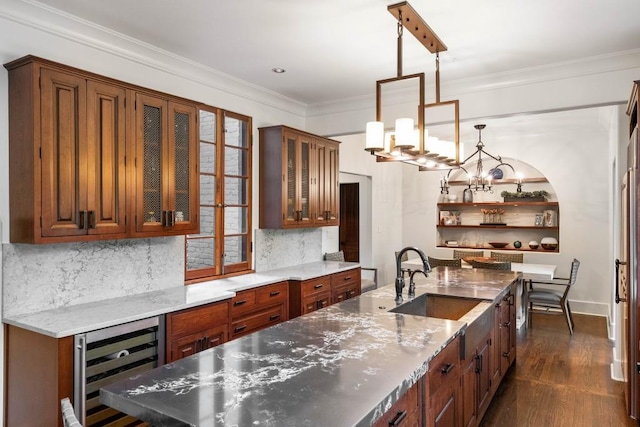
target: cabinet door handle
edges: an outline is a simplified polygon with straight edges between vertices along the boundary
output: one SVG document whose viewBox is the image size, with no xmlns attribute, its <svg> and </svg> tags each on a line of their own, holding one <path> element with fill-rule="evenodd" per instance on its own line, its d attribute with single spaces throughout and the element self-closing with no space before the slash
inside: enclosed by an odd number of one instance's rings
<svg viewBox="0 0 640 427">
<path fill-rule="evenodd" d="M 96 228 L 96 215 L 94 210 L 90 210 L 89 212 L 88 210 L 89 218 L 89 228 L 94 229 Z"/>
<path fill-rule="evenodd" d="M 507 322 L 506 322 L 501 325 L 504 327 L 510 327 L 511 323 L 511 321 Z"/>
<path fill-rule="evenodd" d="M 453 369 L 454 367 L 454 365 L 450 363 L 446 363 L 440 370 L 443 375 L 449 374 Z"/>
<path fill-rule="evenodd" d="M 322 308 L 325 306 L 326 302 L 326 300 L 318 300 L 317 303 L 317 308 L 321 309 Z"/>
<path fill-rule="evenodd" d="M 475 371 L 476 373 L 480 373 L 482 370 L 482 355 L 478 355 L 474 358 L 476 358 L 476 367 Z"/>
<path fill-rule="evenodd" d="M 237 327 L 234 330 L 235 333 L 240 332 L 246 329 L 248 327 L 245 325 Z"/>
<path fill-rule="evenodd" d="M 391 420 L 387 423 L 391 427 L 395 427 L 399 426 L 406 417 L 407 415 L 407 411 L 398 411 L 396 416 Z"/>
<path fill-rule="evenodd" d="M 314 286 L 314 289 L 319 289 L 323 287 L 323 284 L 318 284 Z"/>
<path fill-rule="evenodd" d="M 79 212 L 79 228 L 82 229 L 87 229 L 88 227 L 88 211 L 84 210 Z"/>
<path fill-rule="evenodd" d="M 239 301 L 235 301 L 234 303 L 234 306 L 239 306 L 244 304 L 247 303 L 247 300 L 243 300 Z"/>
<path fill-rule="evenodd" d="M 202 349 L 208 349 L 209 347 L 209 337 L 207 336 L 205 336 L 203 340 L 204 345 L 203 346 L 204 348 Z"/>
<path fill-rule="evenodd" d="M 351 280 L 351 276 L 348 276 L 346 277 L 342 280 L 347 281 Z"/>
<path fill-rule="evenodd" d="M 271 292 L 270 292 L 269 296 L 272 297 L 278 296 L 280 293 L 280 291 L 273 291 Z"/>
<path fill-rule="evenodd" d="M 280 317 L 279 313 L 278 315 L 273 315 L 269 317 L 269 321 L 273 321 L 279 319 Z"/>
</svg>

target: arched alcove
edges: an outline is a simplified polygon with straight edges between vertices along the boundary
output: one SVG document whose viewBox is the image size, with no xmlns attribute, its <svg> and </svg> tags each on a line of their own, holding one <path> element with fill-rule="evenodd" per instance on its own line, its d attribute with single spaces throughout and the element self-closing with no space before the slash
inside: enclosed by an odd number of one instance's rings
<svg viewBox="0 0 640 427">
<path fill-rule="evenodd" d="M 510 158 L 502 158 L 502 163 L 485 156 L 483 162 L 484 178 L 477 180 L 469 177 L 476 175 L 477 160 L 464 164 L 462 168 L 443 173 L 441 181 L 442 192 L 437 204 L 439 219 L 436 236 L 437 247 L 456 247 L 489 250 L 507 250 L 532 251 L 553 253 L 560 251 L 560 241 L 559 206 L 557 194 L 549 180 L 535 167 L 519 160 Z"/>
</svg>

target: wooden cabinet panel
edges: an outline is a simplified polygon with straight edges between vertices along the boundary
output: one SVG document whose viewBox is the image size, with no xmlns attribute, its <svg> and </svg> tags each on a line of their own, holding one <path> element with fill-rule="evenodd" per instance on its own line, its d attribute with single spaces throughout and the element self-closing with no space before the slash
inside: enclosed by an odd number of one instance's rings
<svg viewBox="0 0 640 427">
<path fill-rule="evenodd" d="M 430 399 L 427 411 L 427 426 L 440 427 L 455 427 L 460 425 L 460 419 L 459 415 L 460 411 L 460 400 L 458 396 L 459 393 L 457 384 L 452 384 L 444 387 Z"/>
<path fill-rule="evenodd" d="M 443 385 L 451 382 L 458 377 L 459 373 L 460 347 L 460 340 L 457 336 L 452 342 L 447 345 L 444 349 L 429 362 L 429 368 L 427 375 L 428 386 L 430 393 L 434 393 Z"/>
<path fill-rule="evenodd" d="M 328 307 L 331 303 L 331 293 L 318 293 L 313 295 L 303 298 L 302 305 L 302 314 L 307 314 L 322 308 Z"/>
<path fill-rule="evenodd" d="M 302 296 L 307 297 L 316 294 L 324 293 L 330 291 L 331 291 L 331 276 L 323 276 L 321 277 L 301 282 Z"/>
<path fill-rule="evenodd" d="M 281 282 L 276 284 L 260 287 L 255 290 L 256 294 L 256 304 L 261 305 L 269 304 L 277 302 L 286 302 L 288 293 L 288 282 Z"/>
<path fill-rule="evenodd" d="M 490 362 L 490 345 L 491 341 L 490 337 L 486 337 L 477 350 L 476 358 L 477 362 L 478 400 L 478 413 L 481 417 L 485 413 L 491 401 L 492 395 L 493 397 L 492 388 Z"/>
<path fill-rule="evenodd" d="M 292 318 L 323 308 L 335 303 L 343 301 L 361 294 L 361 281 L 360 283 L 361 272 L 360 268 L 357 268 L 345 271 L 304 281 L 297 281 L 293 280 L 289 282 L 289 316 Z"/>
<path fill-rule="evenodd" d="M 123 234 L 127 231 L 125 227 L 126 205 L 126 150 L 125 125 L 126 121 L 125 106 L 126 92 L 123 88 L 98 82 L 88 81 L 87 88 L 87 131 L 88 135 L 87 160 L 88 167 L 87 182 L 87 204 L 89 227 L 89 234 Z"/>
<path fill-rule="evenodd" d="M 417 427 L 422 425 L 422 409 L 421 401 L 422 395 L 421 391 L 422 387 L 422 379 L 415 384 L 382 415 L 373 425 L 375 427 L 401 426 L 406 427 Z"/>
<path fill-rule="evenodd" d="M 461 378 L 461 400 L 462 419 L 461 425 L 465 427 L 475 427 L 478 422 L 478 410 L 477 412 L 478 399 L 477 360 L 475 357 L 471 357 L 462 365 Z"/>
<path fill-rule="evenodd" d="M 166 359 L 168 363 L 220 344 L 228 340 L 229 304 L 228 300 L 166 314 L 166 330 L 167 340 Z"/>
<path fill-rule="evenodd" d="M 339 225 L 339 197 L 338 168 L 339 142 L 317 136 L 285 126 L 274 126 L 259 129 L 260 133 L 259 157 L 260 165 L 260 228 L 290 228 L 335 225 Z"/>
<path fill-rule="evenodd" d="M 41 155 L 42 179 L 42 226 L 41 235 L 45 237 L 82 235 L 86 234 L 85 226 L 81 222 L 80 212 L 86 210 L 86 188 L 84 184 L 87 178 L 86 129 L 86 80 L 77 76 L 44 68 L 40 72 L 41 90 L 41 130 L 42 134 Z"/>
<path fill-rule="evenodd" d="M 360 295 L 361 287 L 359 283 L 349 283 L 333 287 L 332 293 L 332 304 L 334 304 L 354 297 Z"/>
</svg>

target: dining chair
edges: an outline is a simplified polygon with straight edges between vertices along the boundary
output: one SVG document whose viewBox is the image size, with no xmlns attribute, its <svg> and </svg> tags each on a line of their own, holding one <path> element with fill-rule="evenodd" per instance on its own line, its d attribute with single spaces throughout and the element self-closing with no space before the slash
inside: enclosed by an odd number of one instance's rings
<svg viewBox="0 0 640 427">
<path fill-rule="evenodd" d="M 363 293 L 377 288 L 377 268 L 364 267 L 360 267 L 362 271 L 370 271 L 373 275 L 373 279 L 361 277 L 361 292 Z M 337 252 L 327 253 L 324 254 L 324 261 L 332 261 L 345 262 L 344 254 L 345 253 L 341 250 Z"/>
<path fill-rule="evenodd" d="M 66 427 L 82 427 L 74 412 L 74 409 L 68 397 L 61 400 L 61 406 L 63 426 Z"/>
<path fill-rule="evenodd" d="M 499 262 L 488 262 L 473 260 L 469 261 L 473 268 L 480 268 L 496 270 L 502 270 L 511 271 L 511 261 Z"/>
<path fill-rule="evenodd" d="M 430 266 L 433 267 L 439 266 L 456 267 L 461 267 L 462 260 L 460 259 L 446 259 L 436 258 L 429 256 L 428 257 L 427 256 L 428 260 Z"/>
<path fill-rule="evenodd" d="M 576 282 L 580 261 L 574 259 L 571 265 L 571 269 L 569 278 L 555 278 L 549 281 L 541 281 L 533 280 L 529 281 L 529 289 L 527 295 L 527 323 L 530 328 L 532 325 L 532 313 L 547 314 L 564 314 L 570 333 L 573 334 L 574 324 L 568 298 L 569 291 Z M 551 285 L 564 288 L 563 290 L 557 290 L 546 288 L 537 288 L 533 285 Z"/>
<path fill-rule="evenodd" d="M 482 250 L 476 251 L 454 250 L 453 251 L 453 258 L 456 259 L 462 259 L 470 257 L 484 257 L 484 251 Z"/>
<path fill-rule="evenodd" d="M 523 263 L 524 261 L 523 253 L 510 253 L 491 251 L 489 256 L 497 261 L 506 261 L 518 263 Z"/>
</svg>

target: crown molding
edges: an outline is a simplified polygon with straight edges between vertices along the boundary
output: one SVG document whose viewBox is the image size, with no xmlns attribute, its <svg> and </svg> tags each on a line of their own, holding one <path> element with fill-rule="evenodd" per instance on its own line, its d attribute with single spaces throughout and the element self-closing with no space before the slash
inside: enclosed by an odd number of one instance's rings
<svg viewBox="0 0 640 427">
<path fill-rule="evenodd" d="M 0 18 L 106 53 L 165 73 L 179 77 L 246 100 L 302 117 L 306 115 L 306 104 L 203 65 L 146 43 L 43 4 L 32 0 L 5 0 L 0 3 Z M 25 55 L 33 52 L 24 52 Z"/>
</svg>

